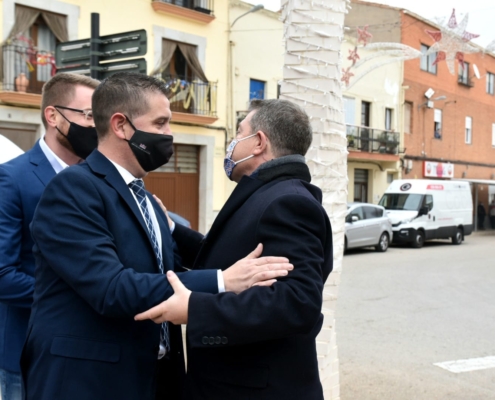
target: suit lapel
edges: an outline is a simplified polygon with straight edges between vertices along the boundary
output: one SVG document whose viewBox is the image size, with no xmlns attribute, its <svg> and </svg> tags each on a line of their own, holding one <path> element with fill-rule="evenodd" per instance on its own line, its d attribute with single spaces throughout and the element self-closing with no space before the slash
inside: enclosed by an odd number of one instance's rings
<svg viewBox="0 0 495 400">
<path fill-rule="evenodd" d="M 154 254 L 153 246 L 150 235 L 145 223 L 138 205 L 129 188 L 116 168 L 108 159 L 97 150 L 92 152 L 86 161 L 93 172 L 104 177 L 107 183 L 116 190 L 132 212 L 132 213 L 147 236 L 151 250 Z M 159 270 L 158 261 L 155 264 L 157 270 Z"/>
<path fill-rule="evenodd" d="M 30 152 L 29 158 L 30 162 L 33 166 L 33 173 L 35 174 L 45 187 L 56 174 L 55 171 L 41 149 L 38 141 Z"/>
</svg>

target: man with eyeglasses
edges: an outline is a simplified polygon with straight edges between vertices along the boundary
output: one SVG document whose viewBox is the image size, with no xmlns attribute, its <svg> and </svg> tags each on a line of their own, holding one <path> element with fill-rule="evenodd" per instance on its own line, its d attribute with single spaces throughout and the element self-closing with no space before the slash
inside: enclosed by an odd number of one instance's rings
<svg viewBox="0 0 495 400">
<path fill-rule="evenodd" d="M 22 383 L 20 369 L 20 359 L 22 347 L 25 339 L 33 299 L 35 262 L 32 251 L 33 243 L 29 227 L 37 204 L 45 187 L 54 176 L 68 166 L 79 163 L 86 158 L 97 145 L 97 138 L 92 116 L 91 105 L 92 95 L 99 82 L 88 77 L 72 74 L 58 74 L 45 83 L 42 90 L 41 117 L 46 133 L 29 151 L 14 159 L 0 165 L 0 399 L 5 400 L 15 400 L 22 399 Z"/>
</svg>

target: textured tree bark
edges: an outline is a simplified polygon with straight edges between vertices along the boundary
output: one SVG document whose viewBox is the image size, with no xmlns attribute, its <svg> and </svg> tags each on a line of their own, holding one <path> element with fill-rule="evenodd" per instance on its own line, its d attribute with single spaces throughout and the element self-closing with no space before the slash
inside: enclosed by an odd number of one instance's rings
<svg viewBox="0 0 495 400">
<path fill-rule="evenodd" d="M 313 178 L 313 183 L 323 190 L 323 205 L 329 216 L 332 224 L 334 249 L 334 269 L 325 285 L 322 311 L 324 315 L 323 327 L 317 339 L 317 347 L 321 380 L 326 400 L 336 400 L 340 398 L 339 383 L 339 367 L 335 329 L 335 310 L 342 264 L 344 241 L 344 230 L 347 195 L 347 144 L 343 111 L 340 51 L 343 34 L 344 19 L 349 2 L 345 0 L 282 0 L 282 19 L 284 23 L 285 50 L 283 76 L 280 97 L 294 102 L 302 106 L 310 116 L 313 129 L 313 140 L 312 145 L 306 156 Z"/>
</svg>

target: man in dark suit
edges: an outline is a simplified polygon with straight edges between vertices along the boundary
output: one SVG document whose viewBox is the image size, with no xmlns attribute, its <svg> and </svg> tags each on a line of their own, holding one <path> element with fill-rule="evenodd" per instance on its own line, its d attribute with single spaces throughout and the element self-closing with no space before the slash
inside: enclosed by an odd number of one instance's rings
<svg viewBox="0 0 495 400">
<path fill-rule="evenodd" d="M 239 183 L 218 216 L 206 237 L 184 227 L 175 227 L 174 236 L 186 263 L 197 269 L 225 268 L 256 243 L 263 243 L 263 255 L 284 255 L 294 264 L 294 271 L 270 287 L 255 287 L 236 295 L 229 293 L 215 295 L 188 291 L 173 274 L 169 274 L 176 293 L 169 300 L 137 316 L 137 321 L 149 318 L 160 324 L 163 319 L 179 324 L 187 323 L 188 354 L 188 399 L 232 400 L 253 399 L 322 400 L 323 396 L 319 375 L 315 339 L 324 321 L 321 313 L 323 285 L 332 269 L 332 234 L 329 219 L 321 204 L 322 196 L 321 190 L 310 184 L 310 173 L 304 158 L 313 138 L 309 118 L 301 108 L 291 102 L 279 100 L 263 100 L 252 103 L 251 111 L 240 125 L 236 138 L 227 150 L 225 161 L 226 174 Z"/>
<path fill-rule="evenodd" d="M 95 125 L 98 133 L 98 149 L 89 156 L 86 162 L 67 169 L 55 177 L 45 189 L 34 216 L 31 228 L 35 244 L 33 251 L 36 259 L 34 302 L 21 362 L 28 400 L 52 400 L 56 399 L 85 400 L 132 399 L 153 400 L 158 382 L 163 398 L 178 399 L 181 394 L 184 369 L 180 328 L 164 324 L 156 325 L 149 321 L 138 323 L 133 320 L 134 315 L 168 298 L 173 292 L 163 272 L 178 266 L 172 237 L 165 216 L 153 198 L 144 189 L 142 178 L 150 171 L 166 163 L 172 154 L 173 139 L 170 126 L 171 113 L 165 85 L 157 79 L 142 74 L 118 73 L 103 81 L 95 91 L 92 101 Z M 181 278 L 187 287 L 198 292 L 217 293 L 222 290 L 222 280 L 226 290 L 240 291 L 253 284 L 253 277 L 239 280 L 235 274 L 212 270 L 183 272 Z M 287 274 L 282 270 L 266 270 L 267 266 L 259 266 L 261 280 Z M 244 269 L 245 265 L 241 260 L 232 270 Z M 263 258 L 254 263 L 263 264 Z"/>
<path fill-rule="evenodd" d="M 32 252 L 33 242 L 29 229 L 35 208 L 46 185 L 56 174 L 69 165 L 78 163 L 83 158 L 80 153 L 81 145 L 85 148 L 96 148 L 96 133 L 94 129 L 91 111 L 91 96 L 99 82 L 85 76 L 69 74 L 58 74 L 43 86 L 42 94 L 41 117 L 46 133 L 34 146 L 31 150 L 8 162 L 0 165 L 0 397 L 4 400 L 21 399 L 21 387 L 20 360 L 22 346 L 25 340 L 32 301 L 34 282 L 34 258 Z"/>
</svg>

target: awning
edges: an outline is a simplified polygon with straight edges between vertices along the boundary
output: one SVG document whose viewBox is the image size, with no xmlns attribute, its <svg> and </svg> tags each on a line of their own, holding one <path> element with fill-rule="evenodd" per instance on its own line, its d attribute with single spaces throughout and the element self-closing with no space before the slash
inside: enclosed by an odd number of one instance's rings
<svg viewBox="0 0 495 400">
<path fill-rule="evenodd" d="M 488 185 L 495 185 L 495 180 L 483 179 L 474 179 L 465 178 L 461 179 L 456 179 L 454 180 L 467 181 L 471 183 L 481 184 Z"/>
</svg>

